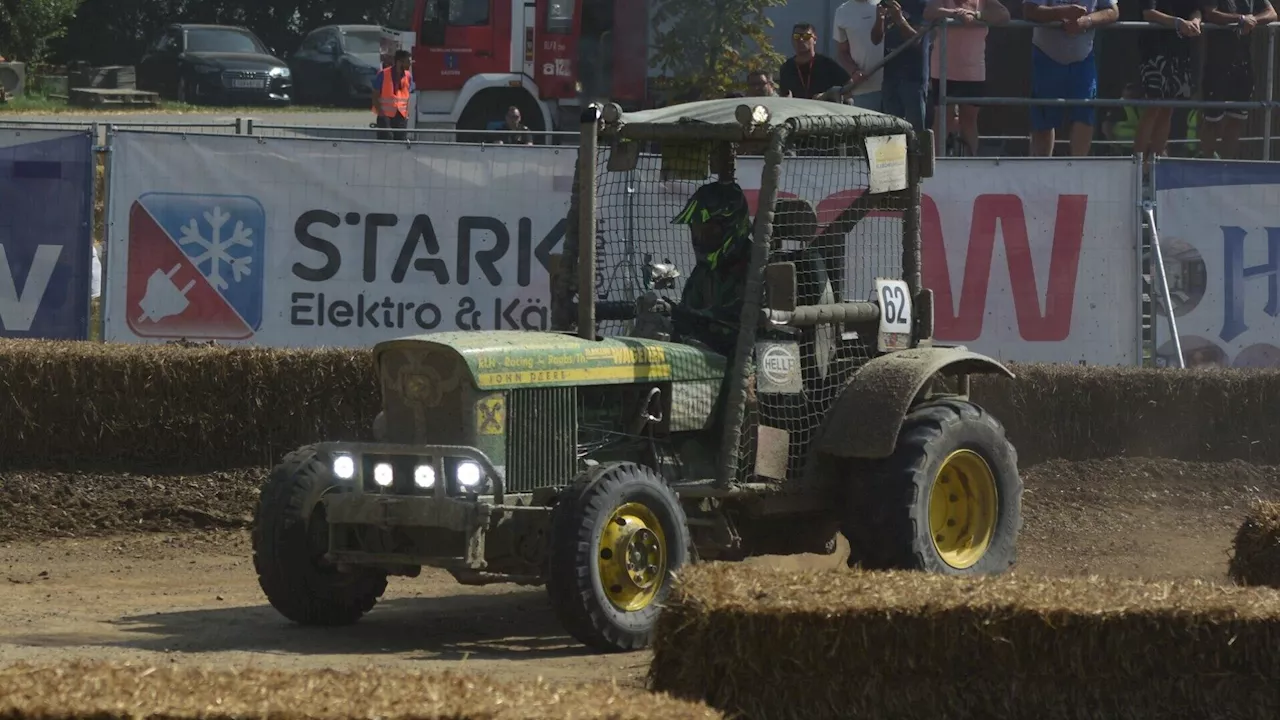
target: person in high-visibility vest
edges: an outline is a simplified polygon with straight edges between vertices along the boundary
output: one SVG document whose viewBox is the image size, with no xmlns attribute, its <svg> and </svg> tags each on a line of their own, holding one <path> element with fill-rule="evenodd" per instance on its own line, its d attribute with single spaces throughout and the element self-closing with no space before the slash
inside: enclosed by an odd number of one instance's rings
<svg viewBox="0 0 1280 720">
<path fill-rule="evenodd" d="M 410 97 L 416 89 L 410 69 L 411 57 L 408 51 L 400 50 L 395 53 L 393 62 L 390 66 L 383 68 L 374 78 L 372 85 L 372 107 L 376 117 L 376 127 L 381 128 L 407 129 Z M 378 140 L 391 140 L 404 141 L 406 132 L 388 132 L 381 130 L 377 134 Z"/>
</svg>

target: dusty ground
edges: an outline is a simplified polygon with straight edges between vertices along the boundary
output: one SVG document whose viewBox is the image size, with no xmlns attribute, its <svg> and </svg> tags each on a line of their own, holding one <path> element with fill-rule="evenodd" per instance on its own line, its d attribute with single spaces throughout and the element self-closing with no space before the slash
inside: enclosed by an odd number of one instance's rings
<svg viewBox="0 0 1280 720">
<path fill-rule="evenodd" d="M 609 656 L 589 655 L 562 633 L 541 590 L 505 586 L 460 588 L 444 573 L 427 572 L 419 579 L 394 578 L 383 602 L 357 626 L 332 631 L 292 627 L 264 602 L 253 574 L 246 526 L 262 473 L 248 472 L 193 478 L 146 478 L 113 476 L 0 474 L 0 664 L 21 660 L 49 661 L 80 657 L 303 667 L 401 663 L 426 669 L 463 666 L 500 675 L 642 683 L 648 653 Z M 1280 468 L 1235 464 L 1196 464 L 1150 460 L 1111 460 L 1085 463 L 1048 463 L 1026 471 L 1025 525 L 1019 572 L 1198 578 L 1224 582 L 1227 552 L 1242 515 L 1254 498 L 1280 498 Z M 760 558 L 766 563 L 829 564 L 839 558 Z"/>
</svg>

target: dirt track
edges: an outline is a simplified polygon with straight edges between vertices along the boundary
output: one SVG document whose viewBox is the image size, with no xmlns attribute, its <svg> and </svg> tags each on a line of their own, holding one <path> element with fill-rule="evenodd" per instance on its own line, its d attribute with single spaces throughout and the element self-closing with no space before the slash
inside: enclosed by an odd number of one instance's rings
<svg viewBox="0 0 1280 720">
<path fill-rule="evenodd" d="M 639 685 L 648 663 L 648 653 L 608 656 L 587 654 L 560 631 L 542 591 L 505 586 L 462 588 L 444 573 L 426 572 L 418 579 L 394 578 L 383 602 L 356 627 L 320 631 L 291 626 L 264 603 L 254 577 L 245 528 L 261 475 L 259 471 L 198 478 L 150 478 L 0 474 L 0 607 L 0 664 L 21 660 L 48 661 L 79 657 L 294 666 L 330 666 L 409 662 L 415 667 L 467 667 L 504 676 L 607 680 Z M 1027 487 L 1020 572 L 1198 578 L 1223 582 L 1230 540 L 1252 498 L 1280 498 L 1280 468 L 1244 464 L 1196 464 L 1143 459 L 1081 463 L 1048 463 L 1023 472 Z M 828 564 L 839 558 L 796 557 L 758 562 Z"/>
</svg>

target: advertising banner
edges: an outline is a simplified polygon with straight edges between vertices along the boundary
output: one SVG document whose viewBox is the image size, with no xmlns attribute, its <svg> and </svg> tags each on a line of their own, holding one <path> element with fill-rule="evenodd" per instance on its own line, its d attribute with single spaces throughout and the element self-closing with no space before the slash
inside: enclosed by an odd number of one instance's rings
<svg viewBox="0 0 1280 720">
<path fill-rule="evenodd" d="M 121 133 L 114 139 L 106 335 L 109 340 L 144 342 L 181 338 L 287 346 L 366 346 L 388 338 L 443 330 L 548 328 L 549 257 L 561 249 L 576 154 L 574 148 L 364 144 L 307 140 Z M 1136 166 L 1129 157 L 1078 160 L 940 160 L 936 175 L 924 183 L 922 230 L 924 281 L 935 293 L 936 339 L 1013 361 L 1136 364 L 1141 360 Z M 644 270 L 642 253 L 658 245 L 686 278 L 694 263 L 685 228 L 670 223 L 698 182 L 660 179 L 656 162 L 645 161 L 634 172 L 602 174 L 599 299 L 632 301 Z M 878 276 L 900 274 L 901 217 L 880 213 L 863 220 L 849 235 L 846 299 L 867 300 Z M 834 218 L 863 188 L 835 187 L 832 183 L 866 174 L 847 170 L 848 158 L 795 158 L 783 165 L 782 196 L 806 200 L 822 224 Z M 741 157 L 737 177 L 755 207 L 762 160 Z M 840 172 L 820 167 L 825 163 L 845 163 Z"/>
<path fill-rule="evenodd" d="M 549 264 L 563 237 L 576 154 L 571 151 L 544 147 L 403 146 L 367 143 L 121 132 L 113 140 L 105 336 L 108 341 L 161 342 L 179 338 L 276 346 L 369 346 L 379 341 L 434 331 L 486 329 L 549 329 Z"/>
<path fill-rule="evenodd" d="M 93 140 L 88 132 L 0 129 L 0 338 L 87 339 L 92 271 L 92 208 Z"/>
<path fill-rule="evenodd" d="M 1280 168 L 1274 162 L 1161 159 L 1153 172 L 1156 191 L 1156 222 L 1177 329 L 1186 366 L 1268 367 L 1280 365 Z M 1162 303 L 1156 318 L 1157 363 L 1176 366 L 1176 352 Z"/>
<path fill-rule="evenodd" d="M 935 176 L 923 181 L 921 211 L 922 272 L 924 285 L 934 291 L 935 339 L 943 344 L 961 344 L 1004 361 L 1136 365 L 1141 363 L 1141 285 L 1139 267 L 1138 167 L 1132 158 L 994 159 L 943 158 L 938 160 Z M 876 213 L 860 221 L 846 238 L 848 281 L 844 300 L 870 300 L 876 276 L 901 277 L 901 213 Z M 784 161 L 778 198 L 803 200 L 815 211 L 820 228 L 837 216 L 866 189 L 838 187 L 831 183 L 865 177 L 867 173 L 823 166 L 829 163 L 851 163 L 845 158 L 803 158 Z M 650 165 L 649 186 L 665 185 L 668 194 L 661 203 L 636 202 L 653 216 L 635 226 L 647 232 L 671 232 L 669 222 L 700 182 L 661 181 Z M 742 158 L 736 174 L 754 212 L 763 160 Z M 691 251 L 674 260 L 690 267 Z"/>
</svg>

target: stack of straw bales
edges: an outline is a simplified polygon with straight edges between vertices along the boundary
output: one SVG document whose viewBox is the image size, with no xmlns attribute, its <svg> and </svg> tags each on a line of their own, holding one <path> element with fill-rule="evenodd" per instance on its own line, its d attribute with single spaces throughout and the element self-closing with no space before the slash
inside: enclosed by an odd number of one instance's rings
<svg viewBox="0 0 1280 720">
<path fill-rule="evenodd" d="M 1240 585 L 1263 586 L 1280 589 L 1280 502 L 1260 502 L 1255 504 L 1239 529 L 1234 540 L 1232 555 L 1229 562 L 1228 573 L 1231 579 Z"/>
<path fill-rule="evenodd" d="M 0 469 L 77 468 L 195 472 L 274 464 L 289 450 L 317 441 L 365 439 L 382 401 L 369 349 L 273 349 L 261 347 L 160 346 L 20 340 L 0 341 L 0 407 L 14 408 L 0 425 Z M 1023 467 L 1054 458 L 1078 460 L 1126 455 L 1209 461 L 1241 459 L 1261 463 L 1280 463 L 1280 444 L 1257 441 L 1280 435 L 1280 370 L 1234 370 L 1171 372 L 1155 369 L 1019 364 L 1017 381 L 989 375 L 975 377 L 973 398 L 994 414 L 1009 430 Z"/>
<path fill-rule="evenodd" d="M 1215 718 L 1278 718 L 1280 709 L 1280 593 L 1269 590 L 1191 583 L 1146 583 L 1095 578 L 1043 579 L 1011 575 L 966 580 L 922 573 L 796 572 L 716 563 L 687 568 L 660 621 L 650 673 L 653 688 L 757 720 L 844 718 L 1124 719 Z"/>
<path fill-rule="evenodd" d="M 433 674 L 373 668 L 360 671 L 317 671 L 289 672 L 260 669 L 222 670 L 81 662 L 62 666 L 13 666 L 0 670 L 0 720 L 133 720 L 144 718 L 171 720 L 221 719 L 252 720 L 469 720 L 602 719 L 619 720 L 712 720 L 723 716 L 704 706 L 610 684 L 579 685 L 556 688 L 544 682 L 501 683 L 483 677 L 449 673 Z"/>
<path fill-rule="evenodd" d="M 155 470 L 197 472 L 274 464 L 289 450 L 318 440 L 366 440 L 382 399 L 369 350 L 288 350 L 253 347 L 155 346 L 21 340 L 0 342 L 0 405 L 11 408 L 0 428 L 0 469 L 25 468 Z"/>
</svg>

